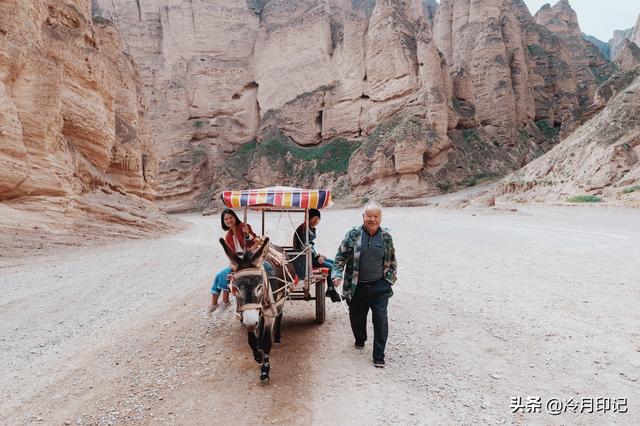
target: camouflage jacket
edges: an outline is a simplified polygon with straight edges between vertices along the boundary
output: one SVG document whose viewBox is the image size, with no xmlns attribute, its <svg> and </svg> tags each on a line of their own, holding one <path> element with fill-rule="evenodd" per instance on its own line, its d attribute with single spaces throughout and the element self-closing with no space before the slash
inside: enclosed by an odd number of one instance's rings
<svg viewBox="0 0 640 426">
<path fill-rule="evenodd" d="M 359 265 L 361 249 L 362 233 L 366 232 L 363 226 L 358 226 L 353 228 L 347 232 L 335 256 L 335 264 L 332 271 L 332 278 L 339 278 L 343 279 L 343 297 L 349 301 L 354 294 L 358 281 Z M 381 228 L 384 245 L 384 277 L 390 284 L 395 284 L 397 280 L 396 272 L 397 266 L 395 251 L 392 238 L 389 232 L 386 228 Z"/>
</svg>

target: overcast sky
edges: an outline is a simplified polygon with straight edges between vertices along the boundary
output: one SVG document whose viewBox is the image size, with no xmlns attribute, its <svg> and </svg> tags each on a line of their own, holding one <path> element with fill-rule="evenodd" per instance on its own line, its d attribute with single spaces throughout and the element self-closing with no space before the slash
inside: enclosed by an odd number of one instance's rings
<svg viewBox="0 0 640 426">
<path fill-rule="evenodd" d="M 585 33 L 594 36 L 603 41 L 607 42 L 612 36 L 614 30 L 622 30 L 634 26 L 640 11 L 640 1 L 636 0 L 569 0 L 572 7 L 576 12 L 581 30 Z M 524 0 L 533 16 L 545 3 L 555 4 L 557 0 L 548 1 L 540 0 Z"/>
</svg>

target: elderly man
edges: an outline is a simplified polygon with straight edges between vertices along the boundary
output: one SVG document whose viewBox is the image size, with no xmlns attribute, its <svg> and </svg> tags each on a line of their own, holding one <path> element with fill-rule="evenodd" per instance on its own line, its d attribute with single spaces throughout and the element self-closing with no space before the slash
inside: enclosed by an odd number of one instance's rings
<svg viewBox="0 0 640 426">
<path fill-rule="evenodd" d="M 373 355 L 374 366 L 380 368 L 385 367 L 385 349 L 388 332 L 387 306 L 389 298 L 393 295 L 392 286 L 396 281 L 397 264 L 392 238 L 388 230 L 381 228 L 382 208 L 377 202 L 367 202 L 363 212 L 363 225 L 352 228 L 346 235 L 339 248 L 335 257 L 335 264 L 332 272 L 333 284 L 337 287 L 344 278 L 343 295 L 349 305 L 350 322 L 355 339 L 355 347 L 362 350 L 367 339 L 366 324 L 369 309 L 371 309 L 374 332 Z"/>
</svg>

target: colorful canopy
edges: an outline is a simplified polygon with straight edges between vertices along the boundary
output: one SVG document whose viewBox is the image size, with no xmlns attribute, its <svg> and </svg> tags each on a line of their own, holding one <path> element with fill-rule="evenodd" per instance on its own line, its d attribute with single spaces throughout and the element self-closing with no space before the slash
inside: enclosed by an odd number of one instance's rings
<svg viewBox="0 0 640 426">
<path fill-rule="evenodd" d="M 332 205 L 330 190 L 326 189 L 304 189 L 279 186 L 259 189 L 255 189 L 236 191 L 224 191 L 221 195 L 222 200 L 226 206 L 230 208 L 251 207 L 272 207 L 295 208 L 326 208 Z"/>
</svg>

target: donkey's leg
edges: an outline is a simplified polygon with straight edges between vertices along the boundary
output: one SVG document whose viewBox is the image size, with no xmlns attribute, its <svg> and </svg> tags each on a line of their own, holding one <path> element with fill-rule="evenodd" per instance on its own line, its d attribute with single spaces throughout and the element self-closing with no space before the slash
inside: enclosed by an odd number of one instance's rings
<svg viewBox="0 0 640 426">
<path fill-rule="evenodd" d="M 283 314 L 281 310 L 275 320 L 274 337 L 274 347 L 277 348 L 280 346 L 281 342 L 281 325 Z"/>
<path fill-rule="evenodd" d="M 266 384 L 269 380 L 270 365 L 269 360 L 270 351 L 272 346 L 272 333 L 275 322 L 273 318 L 269 318 L 264 320 L 263 328 L 262 326 L 261 330 L 262 332 L 260 338 L 260 342 L 263 353 L 263 357 L 261 370 L 260 381 Z"/>
<path fill-rule="evenodd" d="M 258 337 L 257 337 L 255 332 L 253 331 L 249 331 L 248 334 L 248 341 L 251 348 L 252 349 L 254 358 L 257 363 L 262 363 L 263 358 L 258 346 Z"/>
</svg>

